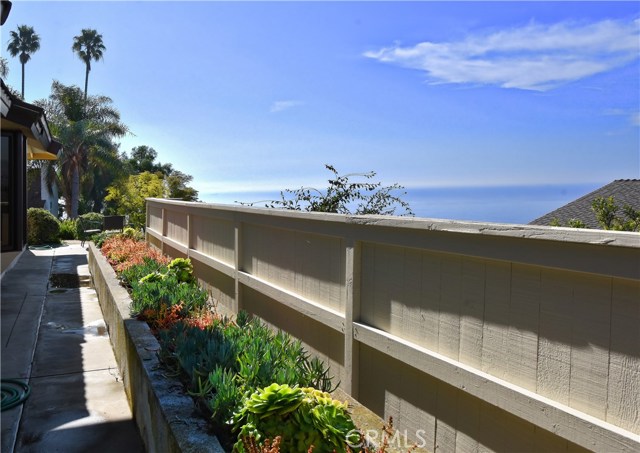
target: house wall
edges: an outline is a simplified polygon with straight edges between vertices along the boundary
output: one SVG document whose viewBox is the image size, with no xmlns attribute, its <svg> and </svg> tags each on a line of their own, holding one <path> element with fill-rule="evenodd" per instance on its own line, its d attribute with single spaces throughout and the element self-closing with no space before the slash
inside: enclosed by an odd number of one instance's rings
<svg viewBox="0 0 640 453">
<path fill-rule="evenodd" d="M 150 199 L 147 205 L 147 239 L 172 257 L 190 257 L 199 280 L 209 289 L 222 310 L 246 310 L 301 339 L 311 351 L 327 361 L 342 388 L 384 418 L 393 417 L 395 427 L 430 451 L 570 451 L 586 449 L 597 451 L 640 451 L 640 235 L 632 233 L 370 216 L 349 216 L 274 210 Z"/>
</svg>

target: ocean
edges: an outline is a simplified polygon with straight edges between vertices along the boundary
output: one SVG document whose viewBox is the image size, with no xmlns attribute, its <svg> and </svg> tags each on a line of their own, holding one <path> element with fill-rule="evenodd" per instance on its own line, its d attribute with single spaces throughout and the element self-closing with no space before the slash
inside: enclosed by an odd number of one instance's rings
<svg viewBox="0 0 640 453">
<path fill-rule="evenodd" d="M 401 198 L 409 203 L 416 217 L 503 223 L 526 224 L 545 214 L 558 208 L 602 186 L 607 183 L 581 184 L 477 187 L 405 188 L 406 194 Z M 248 203 L 255 202 L 255 206 L 263 207 L 266 200 L 273 200 L 281 198 L 279 192 L 248 191 L 233 193 L 203 193 L 199 195 L 202 201 L 210 203 L 235 204 L 239 202 Z"/>
</svg>

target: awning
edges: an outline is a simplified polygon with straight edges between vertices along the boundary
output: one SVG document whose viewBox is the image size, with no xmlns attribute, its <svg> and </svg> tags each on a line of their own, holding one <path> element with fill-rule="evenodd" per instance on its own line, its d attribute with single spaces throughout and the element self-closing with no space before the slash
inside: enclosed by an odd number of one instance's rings
<svg viewBox="0 0 640 453">
<path fill-rule="evenodd" d="M 39 141 L 38 141 L 33 138 L 27 138 L 27 156 L 28 160 L 56 160 L 58 155 L 43 149 Z"/>
</svg>

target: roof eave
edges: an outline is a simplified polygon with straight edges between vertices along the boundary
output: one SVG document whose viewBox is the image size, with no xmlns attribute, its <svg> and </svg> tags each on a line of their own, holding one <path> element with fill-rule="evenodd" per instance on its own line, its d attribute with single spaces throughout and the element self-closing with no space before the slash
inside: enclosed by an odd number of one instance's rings
<svg viewBox="0 0 640 453">
<path fill-rule="evenodd" d="M 8 89 L 3 80 L 0 79 L 1 83 L 2 99 L 2 129 L 19 129 L 29 138 L 37 142 L 40 145 L 31 142 L 32 146 L 49 155 L 46 158 L 50 160 L 56 158 L 62 148 L 62 144 L 53 138 L 49 129 L 45 113 L 41 107 L 25 102 L 12 94 Z"/>
</svg>

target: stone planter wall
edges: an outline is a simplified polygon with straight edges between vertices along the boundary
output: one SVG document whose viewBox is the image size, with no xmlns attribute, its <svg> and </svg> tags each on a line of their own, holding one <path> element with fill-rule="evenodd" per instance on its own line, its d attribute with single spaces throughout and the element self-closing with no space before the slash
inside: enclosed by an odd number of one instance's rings
<svg viewBox="0 0 640 453">
<path fill-rule="evenodd" d="M 117 361 L 131 408 L 148 452 L 224 452 L 217 438 L 206 433 L 206 421 L 195 416 L 193 401 L 174 380 L 167 378 L 160 366 L 156 352 L 160 346 L 146 323 L 129 317 L 130 298 L 127 292 L 120 284 L 113 269 L 94 245 L 90 243 L 89 254 L 89 266 Z"/>
</svg>

